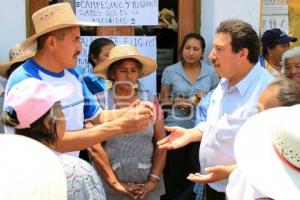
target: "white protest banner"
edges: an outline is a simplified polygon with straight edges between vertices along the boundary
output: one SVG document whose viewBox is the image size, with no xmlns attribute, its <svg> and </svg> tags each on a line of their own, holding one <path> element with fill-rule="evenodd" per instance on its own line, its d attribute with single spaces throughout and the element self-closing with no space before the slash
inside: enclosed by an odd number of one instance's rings
<svg viewBox="0 0 300 200">
<path fill-rule="evenodd" d="M 78 58 L 77 66 L 87 66 L 89 65 L 88 60 L 88 54 L 90 43 L 97 38 L 104 37 L 111 39 L 116 45 L 125 44 L 130 44 L 138 49 L 138 52 L 142 55 L 148 56 L 149 57 L 156 61 L 157 50 L 156 43 L 156 36 L 81 36 L 81 40 L 83 48 L 83 49 L 81 53 Z M 156 94 L 156 71 L 148 76 L 145 77 L 139 80 L 142 88 L 146 90 L 149 90 Z"/>
<path fill-rule="evenodd" d="M 269 29 L 275 28 L 279 28 L 287 33 L 289 32 L 289 23 L 288 8 L 288 4 L 287 0 L 263 0 L 262 15 L 262 33 Z"/>
<path fill-rule="evenodd" d="M 150 25 L 158 25 L 158 0 L 76 0 L 75 5 L 76 14 L 77 18 L 81 21 L 88 21 L 95 22 L 102 26 L 127 26 Z"/>
</svg>

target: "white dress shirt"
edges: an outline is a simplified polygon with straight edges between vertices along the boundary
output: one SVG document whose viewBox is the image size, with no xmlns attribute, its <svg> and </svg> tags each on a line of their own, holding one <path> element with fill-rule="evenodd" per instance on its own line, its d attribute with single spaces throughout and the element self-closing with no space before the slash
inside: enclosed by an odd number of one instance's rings
<svg viewBox="0 0 300 200">
<path fill-rule="evenodd" d="M 204 169 L 207 167 L 211 167 L 219 165 L 231 165 L 235 163 L 234 152 L 233 148 L 235 136 L 242 124 L 251 116 L 256 112 L 256 105 L 259 97 L 262 92 L 274 78 L 272 75 L 263 68 L 262 68 L 258 62 L 250 71 L 239 83 L 229 88 L 229 81 L 226 79 L 222 79 L 217 87 L 213 92 L 210 101 L 207 116 L 207 121 L 199 124 L 196 128 L 203 132 L 203 135 L 200 148 L 199 157 L 201 168 L 201 173 L 206 174 Z M 210 183 L 210 187 L 219 192 L 225 192 L 228 179 Z"/>
</svg>

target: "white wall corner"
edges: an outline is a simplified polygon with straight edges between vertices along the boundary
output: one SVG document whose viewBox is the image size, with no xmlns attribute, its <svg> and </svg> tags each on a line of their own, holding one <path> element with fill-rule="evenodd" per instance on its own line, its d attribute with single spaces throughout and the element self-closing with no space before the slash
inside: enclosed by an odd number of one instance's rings
<svg viewBox="0 0 300 200">
<path fill-rule="evenodd" d="M 260 0 L 250 0 L 252 1 L 246 0 L 201 0 L 201 24 L 200 33 L 205 39 L 207 45 L 204 62 L 210 63 L 207 58 L 207 56 L 211 48 L 216 28 L 219 24 L 221 22 L 228 19 L 240 19 L 245 21 L 251 24 L 258 34 L 259 33 L 260 17 L 260 7 L 261 5 Z"/>
<path fill-rule="evenodd" d="M 8 53 L 11 48 L 16 44 L 22 42 L 25 38 L 26 40 L 26 1 L 24 0 L 10 0 L 8 1 L 1 1 L 0 16 L 1 20 L 0 23 L 0 27 L 2 27 L 0 30 L 0 62 L 4 62 L 8 60 Z"/>
</svg>

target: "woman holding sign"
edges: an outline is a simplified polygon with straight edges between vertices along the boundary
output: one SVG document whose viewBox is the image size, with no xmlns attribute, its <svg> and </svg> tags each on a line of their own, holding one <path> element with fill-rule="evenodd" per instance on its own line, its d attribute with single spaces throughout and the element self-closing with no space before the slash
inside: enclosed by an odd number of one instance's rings
<svg viewBox="0 0 300 200">
<path fill-rule="evenodd" d="M 99 157 L 96 150 L 92 151 L 92 156 L 98 170 L 110 185 L 105 184 L 105 188 L 107 199 L 114 200 L 137 198 L 152 200 L 159 200 L 161 195 L 164 194 L 164 185 L 161 177 L 165 162 L 166 152 L 157 148 L 156 142 L 163 138 L 165 135 L 162 113 L 158 102 L 149 91 L 142 91 L 138 83 L 138 79 L 148 75 L 155 71 L 157 67 L 155 61 L 148 57 L 139 55 L 135 47 L 128 45 L 120 45 L 113 48 L 110 53 L 108 60 L 100 63 L 101 67 L 96 67 L 93 71 L 97 74 L 107 74 L 108 78 L 112 80 L 113 84 L 113 89 L 108 91 L 108 95 L 101 100 L 104 109 L 117 109 L 131 105 L 139 99 L 145 101 L 152 101 L 156 108 L 157 116 L 157 120 L 151 124 L 143 131 L 139 133 L 115 137 L 107 142 L 103 145 L 107 153 L 109 160 L 103 165 L 103 157 Z M 104 167 L 108 167 L 107 162 L 110 163 L 117 179 L 107 178 L 107 174 L 103 174 Z"/>
</svg>

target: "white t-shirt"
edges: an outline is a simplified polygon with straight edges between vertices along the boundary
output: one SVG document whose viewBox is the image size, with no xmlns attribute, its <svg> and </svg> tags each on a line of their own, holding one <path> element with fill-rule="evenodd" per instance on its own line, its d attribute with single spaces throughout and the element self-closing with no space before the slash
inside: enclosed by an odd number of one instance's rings
<svg viewBox="0 0 300 200">
<path fill-rule="evenodd" d="M 30 59 L 17 68 L 11 75 L 8 81 L 5 93 L 7 94 L 11 88 L 11 87 L 25 79 L 34 77 L 38 79 L 43 80 L 51 84 L 56 85 L 67 83 L 71 83 L 74 88 L 74 91 L 72 95 L 66 98 L 61 101 L 62 106 L 62 110 L 65 116 L 66 120 L 66 130 L 70 131 L 75 130 L 79 130 L 83 128 L 84 122 L 92 119 L 99 115 L 102 110 L 99 104 L 95 98 L 90 92 L 84 82 L 79 75 L 74 69 L 66 69 L 59 73 L 54 73 L 47 70 L 38 65 L 34 60 Z M 67 153 L 78 157 L 79 151 Z M 5 134 L 15 130 L 13 129 L 5 128 Z"/>
</svg>

